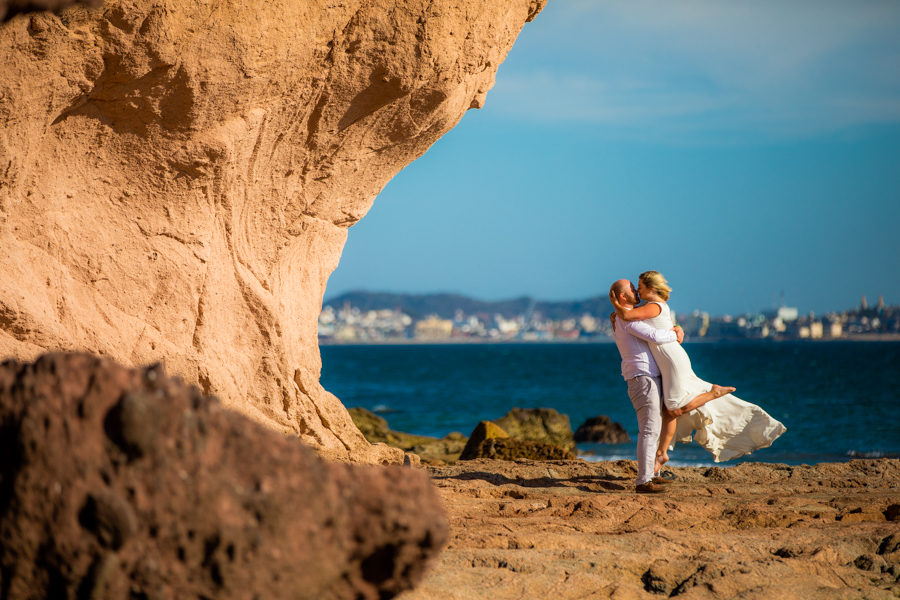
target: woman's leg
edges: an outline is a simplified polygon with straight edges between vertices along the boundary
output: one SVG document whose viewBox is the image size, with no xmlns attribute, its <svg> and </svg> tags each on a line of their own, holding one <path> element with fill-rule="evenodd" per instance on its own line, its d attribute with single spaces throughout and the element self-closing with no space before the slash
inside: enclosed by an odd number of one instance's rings
<svg viewBox="0 0 900 600">
<path fill-rule="evenodd" d="M 671 414 L 677 417 L 688 413 L 710 401 L 736 391 L 736 387 L 725 386 L 721 386 L 713 384 L 711 390 L 695 397 L 687 404 L 681 408 L 672 410 Z"/>
<path fill-rule="evenodd" d="M 676 428 L 676 418 L 667 410 L 662 410 L 662 419 L 663 419 L 656 456 L 654 468 L 654 475 L 658 475 L 662 467 L 669 459 L 667 452 L 669 446 L 675 434 Z"/>
<path fill-rule="evenodd" d="M 679 409 L 669 410 L 663 410 L 663 420 L 656 457 L 654 474 L 658 473 L 663 465 L 669 460 L 667 452 L 677 429 L 677 418 L 692 411 L 710 401 L 736 391 L 736 387 L 713 385 L 711 390 L 695 397 L 687 404 Z"/>
</svg>

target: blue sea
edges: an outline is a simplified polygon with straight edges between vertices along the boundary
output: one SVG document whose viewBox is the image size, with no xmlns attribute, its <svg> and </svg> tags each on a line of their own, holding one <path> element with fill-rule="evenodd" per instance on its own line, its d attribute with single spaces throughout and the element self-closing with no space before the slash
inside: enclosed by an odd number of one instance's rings
<svg viewBox="0 0 900 600">
<path fill-rule="evenodd" d="M 573 430 L 587 418 L 603 414 L 622 424 L 634 440 L 637 434 L 636 418 L 619 371 L 620 359 L 614 344 L 543 343 L 535 344 L 483 344 L 322 346 L 322 384 L 348 407 L 361 406 L 384 416 L 392 429 L 439 438 L 454 430 L 468 435 L 479 421 L 499 418 L 512 408 L 550 407 L 569 416 Z M 720 466 L 750 461 L 796 464 L 843 461 L 861 457 L 900 457 L 900 342 L 759 342 L 685 343 L 696 374 L 707 381 L 738 387 L 737 396 L 759 405 L 786 425 L 788 431 L 767 448 Z M 636 446 L 630 445 L 579 444 L 579 449 L 587 460 L 634 459 Z M 673 466 L 714 465 L 709 454 L 695 444 L 679 444 L 670 455 Z"/>
</svg>

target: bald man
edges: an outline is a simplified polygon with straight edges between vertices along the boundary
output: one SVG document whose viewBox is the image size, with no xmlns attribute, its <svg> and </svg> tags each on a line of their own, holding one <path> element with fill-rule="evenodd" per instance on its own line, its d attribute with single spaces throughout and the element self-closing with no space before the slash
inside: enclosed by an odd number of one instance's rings
<svg viewBox="0 0 900 600">
<path fill-rule="evenodd" d="M 659 330 L 642 321 L 624 321 L 613 316 L 614 338 L 622 359 L 621 366 L 622 375 L 627 383 L 629 395 L 637 416 L 639 431 L 637 447 L 638 475 L 635 484 L 635 491 L 639 493 L 659 493 L 665 491 L 659 480 L 654 481 L 655 456 L 662 423 L 662 381 L 660 372 L 647 343 L 683 342 L 683 331 L 677 326 L 670 330 Z M 619 303 L 629 311 L 641 300 L 634 286 L 628 279 L 620 279 L 610 286 L 610 298 L 617 297 Z"/>
</svg>

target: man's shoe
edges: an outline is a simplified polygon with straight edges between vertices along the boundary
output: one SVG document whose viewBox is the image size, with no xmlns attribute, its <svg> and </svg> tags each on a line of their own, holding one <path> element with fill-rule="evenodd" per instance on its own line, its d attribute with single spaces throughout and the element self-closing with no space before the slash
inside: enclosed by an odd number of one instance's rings
<svg viewBox="0 0 900 600">
<path fill-rule="evenodd" d="M 651 481 L 641 484 L 635 486 L 635 493 L 661 493 L 665 492 L 665 488 Z"/>
</svg>

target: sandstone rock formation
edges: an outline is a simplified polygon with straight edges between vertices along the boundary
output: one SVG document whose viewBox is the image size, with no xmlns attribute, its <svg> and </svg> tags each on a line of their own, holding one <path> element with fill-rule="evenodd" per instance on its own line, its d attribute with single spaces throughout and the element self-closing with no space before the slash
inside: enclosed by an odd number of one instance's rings
<svg viewBox="0 0 900 600">
<path fill-rule="evenodd" d="M 524 23 L 535 17 L 546 0 L 483 0 L 448 3 L 414 0 L 196 2 L 185 0 L 109 0 L 97 11 L 74 6 L 59 13 L 21 14 L 0 26 L 0 252 L 0 355 L 32 359 L 48 349 L 92 351 L 134 366 L 164 359 L 166 368 L 222 398 L 223 402 L 283 432 L 293 432 L 328 456 L 377 462 L 403 459 L 400 449 L 371 449 L 338 400 L 321 388 L 316 324 L 327 279 L 337 264 L 349 227 L 363 217 L 384 184 L 458 122 L 467 109 L 481 106 L 497 70 Z"/>
<path fill-rule="evenodd" d="M 162 368 L 130 369 L 84 354 L 45 355 L 29 366 L 12 361 L 0 364 L 0 594 L 5 598 L 366 598 L 389 598 L 412 586 L 421 576 L 428 558 L 437 554 L 447 537 L 447 524 L 435 490 L 421 471 L 400 467 L 353 466 L 324 461 L 302 443 L 256 423 L 162 373 Z"/>
</svg>

